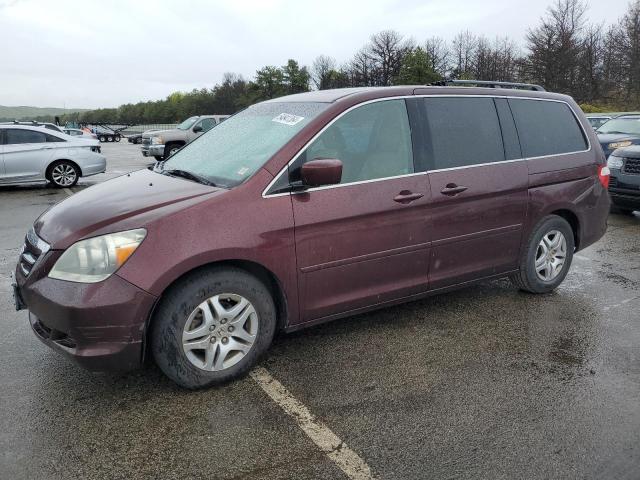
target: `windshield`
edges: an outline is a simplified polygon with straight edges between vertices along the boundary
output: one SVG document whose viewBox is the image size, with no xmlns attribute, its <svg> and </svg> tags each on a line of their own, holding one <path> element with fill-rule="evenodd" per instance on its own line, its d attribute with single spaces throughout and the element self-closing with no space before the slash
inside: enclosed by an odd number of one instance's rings
<svg viewBox="0 0 640 480">
<path fill-rule="evenodd" d="M 187 119 L 178 125 L 176 128 L 182 130 L 186 130 L 188 129 L 197 121 L 198 117 L 194 116 Z"/>
<path fill-rule="evenodd" d="M 219 186 L 230 188 L 245 181 L 307 124 L 330 104 L 316 103 L 267 102 L 252 106 L 231 117 L 184 147 L 168 159 L 163 166 L 163 170 L 182 170 L 207 179 Z"/>
<path fill-rule="evenodd" d="M 616 133 L 634 135 L 640 135 L 640 116 L 635 118 L 621 118 L 613 119 L 603 124 L 597 131 L 598 133 L 607 134 L 614 134 Z"/>
</svg>

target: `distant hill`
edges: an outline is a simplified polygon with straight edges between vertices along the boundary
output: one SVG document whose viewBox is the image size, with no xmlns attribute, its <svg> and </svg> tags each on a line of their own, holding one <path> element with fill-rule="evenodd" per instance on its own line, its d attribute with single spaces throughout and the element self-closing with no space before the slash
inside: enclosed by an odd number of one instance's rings
<svg viewBox="0 0 640 480">
<path fill-rule="evenodd" d="M 36 117 L 60 115 L 66 113 L 87 111 L 89 109 L 68 109 L 49 107 L 14 106 L 4 106 L 0 105 L 0 120 L 8 121 L 15 120 L 19 120 L 23 119 L 28 120 Z"/>
</svg>

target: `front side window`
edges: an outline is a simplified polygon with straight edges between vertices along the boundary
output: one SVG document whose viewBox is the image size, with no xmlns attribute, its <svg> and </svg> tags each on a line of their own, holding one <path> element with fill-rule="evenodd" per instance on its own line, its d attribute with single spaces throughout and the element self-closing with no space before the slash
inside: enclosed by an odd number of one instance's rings
<svg viewBox="0 0 640 480">
<path fill-rule="evenodd" d="M 562 102 L 527 99 L 508 99 L 515 120 L 523 152 L 526 157 L 535 157 L 583 151 L 587 149 L 587 142 L 576 118 L 567 104 Z"/>
<path fill-rule="evenodd" d="M 183 130 L 187 130 L 192 127 L 197 120 L 198 118 L 199 117 L 195 116 L 189 118 L 185 120 L 176 127 L 178 129 Z"/>
<path fill-rule="evenodd" d="M 309 145 L 292 167 L 291 180 L 299 180 L 300 168 L 305 162 L 322 158 L 340 159 L 343 164 L 342 184 L 408 174 L 414 172 L 411 132 L 405 102 L 402 98 L 375 102 L 358 107 L 346 113 L 332 124 Z"/>
<path fill-rule="evenodd" d="M 54 135 L 46 134 L 46 141 L 50 143 L 53 142 L 57 143 L 62 142 L 66 142 L 66 140 L 60 138 Z"/>
<path fill-rule="evenodd" d="M 212 118 L 204 118 L 199 124 L 202 128 L 203 132 L 205 132 L 209 130 L 215 126 L 216 124 L 214 119 Z"/>
<path fill-rule="evenodd" d="M 46 143 L 46 135 L 45 133 L 32 130 L 22 129 L 6 129 L 6 144 L 18 144 L 41 143 Z"/>
<path fill-rule="evenodd" d="M 240 184 L 266 163 L 272 156 L 308 124 L 311 120 L 328 107 L 328 103 L 303 102 L 299 103 L 289 102 L 273 102 L 269 101 L 254 105 L 240 112 L 185 146 L 167 160 L 163 167 L 163 171 L 182 170 L 204 178 L 217 185 L 229 188 Z"/>
<path fill-rule="evenodd" d="M 431 169 L 444 169 L 496 162 L 505 160 L 505 156 L 501 130 L 497 112 L 493 98 L 459 97 L 424 98 L 427 120 L 427 130 L 425 137 L 425 146 Z"/>
</svg>

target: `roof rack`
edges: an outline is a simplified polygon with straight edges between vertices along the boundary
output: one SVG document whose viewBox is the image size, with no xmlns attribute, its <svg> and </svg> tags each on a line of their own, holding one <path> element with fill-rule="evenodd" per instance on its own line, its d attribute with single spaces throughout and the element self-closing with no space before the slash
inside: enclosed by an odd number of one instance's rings
<svg viewBox="0 0 640 480">
<path fill-rule="evenodd" d="M 494 81 L 474 80 L 443 80 L 445 81 L 435 82 L 430 85 L 441 86 L 457 85 L 478 86 L 492 88 L 503 88 L 520 89 L 538 91 L 546 91 L 542 86 L 534 84 L 511 82 Z"/>
</svg>

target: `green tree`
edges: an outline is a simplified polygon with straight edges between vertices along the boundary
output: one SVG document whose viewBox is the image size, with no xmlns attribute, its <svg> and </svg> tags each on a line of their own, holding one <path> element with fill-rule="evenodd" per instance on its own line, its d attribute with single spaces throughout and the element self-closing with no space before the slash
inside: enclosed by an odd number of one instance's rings
<svg viewBox="0 0 640 480">
<path fill-rule="evenodd" d="M 441 79 L 440 75 L 433 70 L 432 66 L 432 62 L 425 50 L 420 47 L 417 47 L 406 53 L 403 58 L 399 74 L 396 78 L 394 83 L 404 85 L 422 85 L 431 83 Z"/>
<path fill-rule="evenodd" d="M 284 95 L 287 90 L 284 80 L 284 75 L 281 69 L 274 66 L 266 66 L 256 72 L 256 78 L 253 86 L 260 99 L 269 99 Z"/>
<path fill-rule="evenodd" d="M 283 80 L 287 93 L 291 94 L 309 91 L 310 75 L 306 67 L 300 67 L 297 61 L 289 59 L 286 65 L 281 68 L 283 77 Z"/>
</svg>

